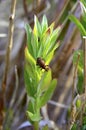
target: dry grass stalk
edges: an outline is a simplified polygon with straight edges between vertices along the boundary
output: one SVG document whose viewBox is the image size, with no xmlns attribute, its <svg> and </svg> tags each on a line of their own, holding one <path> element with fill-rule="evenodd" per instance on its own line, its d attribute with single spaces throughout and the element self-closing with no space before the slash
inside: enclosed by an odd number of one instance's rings
<svg viewBox="0 0 86 130">
<path fill-rule="evenodd" d="M 72 130 L 71 129 L 76 119 L 76 106 L 74 102 L 74 92 L 76 85 L 77 72 L 78 64 L 80 56 L 79 54 L 78 56 L 74 70 L 73 83 L 72 92 L 72 96 L 71 109 L 70 120 L 68 128 L 68 130 Z"/>
<path fill-rule="evenodd" d="M 3 77 L 2 86 L 3 92 L 5 92 L 7 79 L 7 75 L 9 66 L 10 58 L 10 53 L 12 48 L 13 42 L 13 36 L 14 28 L 14 24 L 15 10 L 16 4 L 16 0 L 12 0 L 11 9 L 11 14 L 9 18 L 9 26 L 8 31 L 9 29 L 8 36 L 8 41 L 6 53 L 5 62 L 5 68 Z"/>
<path fill-rule="evenodd" d="M 13 38 L 14 26 L 14 22 L 15 12 L 16 4 L 17 0 L 12 0 L 11 7 L 11 13 L 9 19 L 9 25 L 8 32 L 9 30 L 8 35 L 8 41 L 6 53 L 5 60 L 5 67 L 3 77 L 2 84 L 1 89 L 2 87 L 2 102 L 1 100 L 0 103 L 3 102 L 4 105 L 5 96 L 6 85 L 7 81 L 7 77 L 8 71 L 10 60 L 10 53 L 12 48 L 13 42 Z M 0 115 L 2 119 L 2 122 L 0 122 L 0 130 L 4 129 L 3 128 L 3 122 L 5 113 L 4 112 L 4 107 L 5 107 L 3 104 L 3 106 L 0 111 Z M 1 114 L 4 113 L 3 115 Z"/>
<path fill-rule="evenodd" d="M 23 0 L 23 5 L 25 14 L 28 18 L 28 9 L 27 0 Z"/>
</svg>

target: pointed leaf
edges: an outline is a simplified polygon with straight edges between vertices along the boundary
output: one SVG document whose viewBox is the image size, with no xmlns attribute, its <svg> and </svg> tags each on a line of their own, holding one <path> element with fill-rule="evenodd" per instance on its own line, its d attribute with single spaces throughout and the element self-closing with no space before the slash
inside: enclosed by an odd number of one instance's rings
<svg viewBox="0 0 86 130">
<path fill-rule="evenodd" d="M 82 72 L 84 65 L 84 60 L 83 51 L 81 50 L 77 50 L 79 51 L 75 51 L 73 55 L 73 62 L 75 65 L 78 57 L 79 54 L 80 56 L 78 63 L 78 70 Z"/>
<path fill-rule="evenodd" d="M 42 34 L 41 30 L 42 32 L 41 27 L 41 26 L 39 22 L 37 17 L 35 15 L 34 18 L 34 23 L 35 23 L 33 32 L 35 36 L 36 34 L 37 37 L 41 37 L 41 32 Z"/>
<path fill-rule="evenodd" d="M 27 37 L 27 46 L 30 54 L 33 56 L 33 47 L 31 42 L 32 36 L 32 30 L 30 26 L 28 25 L 30 24 L 26 24 L 25 29 L 26 29 Z"/>
<path fill-rule="evenodd" d="M 50 44 L 47 54 L 51 52 L 53 50 L 54 52 L 53 48 L 54 49 L 56 42 L 57 36 L 58 38 L 58 34 L 60 31 L 61 27 L 60 27 L 56 29 L 53 33 L 51 37 L 51 41 L 50 39 L 51 46 Z"/>
<path fill-rule="evenodd" d="M 77 67 L 78 71 L 78 81 L 77 88 L 79 93 L 81 94 L 83 91 L 83 87 L 84 75 L 83 77 L 84 73 L 83 75 L 84 70 L 83 72 L 84 64 L 84 60 L 83 51 L 81 50 L 77 50 L 79 51 L 75 51 L 73 57 L 73 63 L 76 64 L 78 56 L 79 55 L 80 56 Z"/>
<path fill-rule="evenodd" d="M 29 102 L 28 108 L 28 112 L 29 111 L 32 113 L 36 112 L 35 111 L 34 103 L 35 101 L 32 97 Z"/>
<path fill-rule="evenodd" d="M 35 59 L 36 59 L 37 53 L 37 45 L 38 43 L 36 38 L 34 34 L 32 33 L 31 41 L 32 51 L 31 53 L 34 58 Z"/>
<path fill-rule="evenodd" d="M 53 80 L 52 80 L 47 90 L 44 94 L 40 99 L 40 107 L 44 106 L 52 96 L 56 86 L 57 82 L 55 79 Z"/>
<path fill-rule="evenodd" d="M 69 19 L 76 24 L 76 25 L 80 31 L 83 37 L 84 36 L 86 35 L 86 31 L 83 26 L 75 16 L 71 15 L 69 15 Z"/>
<path fill-rule="evenodd" d="M 24 77 L 26 90 L 28 95 L 32 97 L 34 97 L 35 93 L 35 89 L 32 78 L 31 79 L 29 73 L 28 75 L 26 68 L 24 71 Z"/>
<path fill-rule="evenodd" d="M 29 119 L 30 117 L 31 121 L 40 121 L 41 120 L 41 116 L 37 113 L 34 114 L 28 111 L 27 110 L 27 115 Z"/>
<path fill-rule="evenodd" d="M 44 90 L 48 89 L 49 85 L 51 81 L 51 71 L 49 70 L 48 72 L 44 72 L 44 74 L 43 74 L 41 79 L 38 85 L 38 92 L 41 92 L 39 93 L 46 91 Z"/>
<path fill-rule="evenodd" d="M 36 62 L 34 58 L 32 57 L 28 51 L 27 46 L 25 49 L 25 57 L 26 61 L 30 62 L 30 63 L 32 66 L 36 64 Z"/>
<path fill-rule="evenodd" d="M 45 32 L 48 27 L 48 24 L 46 16 L 44 14 L 41 25 L 42 27 L 42 34 Z"/>
<path fill-rule="evenodd" d="M 26 24 L 25 27 L 25 28 L 27 35 L 27 41 L 30 42 L 31 42 L 31 34 L 32 30 L 30 26 L 28 25 L 30 24 Z"/>
</svg>

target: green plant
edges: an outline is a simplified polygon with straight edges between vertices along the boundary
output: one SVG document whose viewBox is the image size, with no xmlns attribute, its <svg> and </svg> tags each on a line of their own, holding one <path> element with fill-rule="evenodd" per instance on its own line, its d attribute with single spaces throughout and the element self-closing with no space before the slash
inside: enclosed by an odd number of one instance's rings
<svg viewBox="0 0 86 130">
<path fill-rule="evenodd" d="M 75 65 L 78 58 L 78 54 L 80 57 L 78 61 L 77 70 L 77 79 L 78 77 L 77 90 L 80 95 L 81 94 L 84 92 L 83 84 L 84 80 L 84 74 L 83 76 L 84 70 L 83 71 L 84 65 L 84 60 L 83 51 L 82 50 L 78 50 L 74 52 L 73 57 L 73 64 Z"/>
<path fill-rule="evenodd" d="M 75 23 L 79 30 L 82 36 L 86 36 L 86 2 L 85 4 L 84 0 L 80 0 L 83 2 L 80 2 L 81 7 L 82 11 L 82 15 L 80 20 L 77 18 L 75 18 L 77 17 L 72 14 L 69 15 L 69 19 L 73 22 Z"/>
<path fill-rule="evenodd" d="M 77 67 L 78 78 L 77 89 L 79 94 L 84 94 L 80 96 L 83 97 L 84 100 L 80 99 L 78 99 L 75 106 L 77 110 L 76 111 L 74 115 L 73 114 L 72 108 L 71 111 L 72 111 L 71 114 L 71 116 L 72 114 L 74 118 L 74 122 L 72 123 L 71 124 L 70 130 L 72 129 L 76 130 L 78 128 L 74 127 L 76 126 L 77 115 L 79 117 L 79 121 L 81 124 L 81 129 L 85 130 L 84 129 L 86 128 L 86 124 L 84 124 L 84 123 L 86 119 L 83 117 L 85 117 L 83 113 L 85 113 L 86 105 L 85 98 L 86 100 L 86 2 L 85 0 L 81 0 L 80 3 L 81 8 L 82 12 L 81 18 L 79 21 L 74 15 L 70 14 L 72 15 L 69 15 L 69 19 L 73 22 L 75 23 L 79 30 L 80 31 L 83 43 L 83 50 L 78 50 L 74 52 L 73 61 L 74 64 L 76 64 L 78 58 L 78 63 L 76 67 Z M 78 104 L 79 108 L 77 106 Z M 79 55 L 79 59 L 78 57 Z M 85 93 L 84 91 L 85 89 Z"/>
<path fill-rule="evenodd" d="M 36 16 L 34 18 L 34 26 L 33 31 L 30 26 L 26 24 L 25 29 L 26 27 L 27 39 L 27 45 L 25 49 L 25 66 L 24 71 L 25 83 L 27 94 L 30 98 L 30 99 L 27 112 L 27 116 L 34 126 L 35 130 L 38 130 L 38 124 L 42 117 L 40 115 L 40 110 L 42 106 L 44 106 L 51 97 L 55 89 L 57 82 L 57 80 L 56 79 L 52 79 L 51 68 L 50 70 L 49 64 L 51 60 L 53 57 L 54 52 L 56 48 L 57 48 L 59 44 L 56 43 L 56 40 L 58 36 L 59 30 L 60 32 L 60 27 L 54 30 L 54 23 L 52 23 L 48 28 L 48 24 L 46 16 L 43 16 L 41 24 L 39 22 Z M 39 57 L 42 61 L 45 67 L 43 68 L 40 64 L 42 63 L 39 63 L 38 65 L 37 60 Z M 48 70 L 46 69 L 45 68 L 48 67 Z"/>
</svg>

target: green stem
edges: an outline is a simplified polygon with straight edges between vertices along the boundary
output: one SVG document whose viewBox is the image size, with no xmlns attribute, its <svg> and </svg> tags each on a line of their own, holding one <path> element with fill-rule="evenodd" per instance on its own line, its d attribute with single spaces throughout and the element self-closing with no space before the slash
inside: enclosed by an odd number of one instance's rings
<svg viewBox="0 0 86 130">
<path fill-rule="evenodd" d="M 33 123 L 34 129 L 35 130 L 39 130 L 39 123 L 40 122 L 36 121 Z"/>
<path fill-rule="evenodd" d="M 86 36 L 83 37 L 84 41 L 84 49 L 83 47 L 84 55 L 84 82 L 85 94 L 85 98 L 86 96 Z"/>
</svg>

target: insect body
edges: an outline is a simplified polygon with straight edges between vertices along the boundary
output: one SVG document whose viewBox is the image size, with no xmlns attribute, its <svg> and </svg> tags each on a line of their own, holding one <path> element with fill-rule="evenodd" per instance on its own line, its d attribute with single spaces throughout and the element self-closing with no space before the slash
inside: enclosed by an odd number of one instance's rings
<svg viewBox="0 0 86 130">
<path fill-rule="evenodd" d="M 37 60 L 37 65 L 41 67 L 43 70 L 44 68 L 46 72 L 47 71 L 49 70 L 49 66 L 47 64 L 46 66 L 44 60 L 40 57 L 38 57 Z"/>
</svg>

